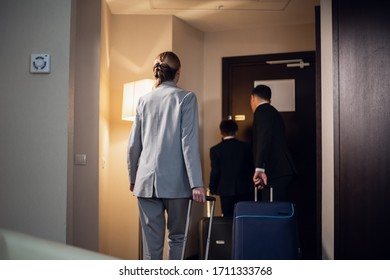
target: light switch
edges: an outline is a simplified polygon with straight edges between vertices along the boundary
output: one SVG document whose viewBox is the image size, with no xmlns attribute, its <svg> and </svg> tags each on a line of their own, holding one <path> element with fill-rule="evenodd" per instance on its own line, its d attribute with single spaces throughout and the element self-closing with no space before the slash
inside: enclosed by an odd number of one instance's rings
<svg viewBox="0 0 390 280">
<path fill-rule="evenodd" d="M 85 154 L 75 154 L 75 165 L 86 165 L 87 163 L 87 155 Z"/>
<path fill-rule="evenodd" d="M 30 71 L 32 73 L 50 73 L 50 55 L 48 54 L 31 54 Z"/>
</svg>

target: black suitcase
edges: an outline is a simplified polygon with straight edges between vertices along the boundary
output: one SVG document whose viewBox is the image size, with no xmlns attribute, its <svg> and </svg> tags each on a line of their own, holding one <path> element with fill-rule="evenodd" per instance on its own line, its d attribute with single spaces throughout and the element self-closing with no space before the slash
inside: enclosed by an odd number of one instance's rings
<svg viewBox="0 0 390 280">
<path fill-rule="evenodd" d="M 230 217 L 214 217 L 213 219 L 212 230 L 210 238 L 210 242 L 208 259 L 213 260 L 230 260 L 232 252 L 232 231 L 233 219 Z M 210 218 L 204 216 L 199 222 L 198 226 L 199 234 L 199 259 L 205 259 L 205 251 L 207 240 Z"/>
<path fill-rule="evenodd" d="M 300 251 L 295 204 L 288 202 L 272 202 L 272 197 L 270 202 L 259 202 L 255 201 L 243 202 L 238 202 L 235 206 L 233 221 L 233 243 L 232 258 L 239 260 L 283 260 L 300 259 Z"/>
<path fill-rule="evenodd" d="M 204 259 L 206 260 L 208 259 L 210 244 L 211 235 L 213 223 L 215 203 L 216 200 L 215 197 L 210 196 L 206 196 L 206 201 L 210 201 L 211 203 L 211 211 L 209 223 L 210 225 L 207 230 L 207 235 L 205 247 L 204 252 Z M 192 199 L 189 199 L 189 203 L 188 206 L 186 223 L 185 232 L 184 236 L 182 253 L 181 258 L 183 260 L 185 259 L 185 255 L 186 247 L 188 236 L 190 226 L 191 218 L 192 203 L 193 203 Z"/>
</svg>

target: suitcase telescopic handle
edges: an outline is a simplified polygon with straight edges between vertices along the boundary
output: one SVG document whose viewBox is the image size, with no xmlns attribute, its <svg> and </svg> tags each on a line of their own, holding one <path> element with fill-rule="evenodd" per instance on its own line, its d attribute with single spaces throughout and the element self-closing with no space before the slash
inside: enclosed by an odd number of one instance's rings
<svg viewBox="0 0 390 280">
<path fill-rule="evenodd" d="M 270 202 L 273 202 L 273 190 L 272 186 L 266 185 L 264 185 L 264 188 L 269 188 L 270 192 Z M 254 187 L 254 201 L 258 201 L 258 189 L 256 185 Z"/>
<path fill-rule="evenodd" d="M 206 245 L 205 259 L 207 260 L 209 251 L 211 233 L 211 229 L 214 213 L 216 198 L 212 196 L 206 196 L 206 201 L 210 201 L 211 203 L 211 213 L 209 225 L 208 234 Z M 183 243 L 183 247 L 182 252 L 181 259 L 184 260 L 185 256 L 186 247 L 190 223 L 191 212 L 193 199 L 192 200 L 192 196 L 189 200 L 188 208 L 187 213 L 187 218 L 186 222 L 185 233 Z"/>
<path fill-rule="evenodd" d="M 210 201 L 211 202 L 216 201 L 216 198 L 212 196 L 205 196 L 206 201 Z M 191 198 L 188 199 L 192 201 L 193 201 L 193 200 L 192 196 Z"/>
</svg>

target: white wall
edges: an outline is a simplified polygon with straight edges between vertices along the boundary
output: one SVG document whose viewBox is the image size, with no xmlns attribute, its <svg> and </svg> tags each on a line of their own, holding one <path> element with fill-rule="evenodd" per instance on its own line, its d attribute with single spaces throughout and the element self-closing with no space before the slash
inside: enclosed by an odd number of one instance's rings
<svg viewBox="0 0 390 280">
<path fill-rule="evenodd" d="M 101 38 L 101 55 L 100 60 L 101 64 L 100 71 L 100 90 L 99 113 L 99 251 L 104 252 L 108 252 L 109 250 L 107 242 L 104 242 L 108 237 L 107 225 L 111 219 L 110 214 L 111 213 L 107 207 L 109 199 L 110 188 L 109 181 L 109 176 L 110 134 L 110 76 L 109 72 L 110 66 L 110 33 L 111 15 L 105 0 L 101 0 L 102 2 Z"/>
<path fill-rule="evenodd" d="M 9 228 L 57 241 L 65 242 L 66 238 L 67 177 L 68 149 L 68 119 L 70 68 L 71 8 L 71 0 L 21 0 L 17 1 L 0 1 L 0 54 L 3 67 L 0 67 L 0 132 L 0 227 Z M 29 74 L 30 55 L 34 53 L 47 53 L 51 55 L 51 74 Z"/>
<path fill-rule="evenodd" d="M 181 61 L 183 74 L 180 78 L 179 85 L 186 89 L 194 92 L 197 96 L 199 104 L 199 110 L 202 111 L 202 104 L 204 89 L 203 77 L 204 65 L 203 56 L 204 58 L 204 33 L 194 28 L 178 18 L 173 17 L 173 31 L 172 46 L 173 50 L 179 57 Z M 203 120 L 201 117 L 201 123 Z"/>
<path fill-rule="evenodd" d="M 203 105 L 204 85 L 203 81 L 204 65 L 204 33 L 194 28 L 183 21 L 173 16 L 173 42 L 172 49 L 179 57 L 181 61 L 181 76 L 178 85 L 184 89 L 192 91 L 196 94 L 198 102 L 200 133 L 200 153 L 203 149 L 203 128 L 204 124 L 203 111 Z M 198 243 L 196 238 L 188 238 L 188 241 L 186 251 L 187 256 L 195 256 L 198 252 Z M 205 207 L 196 204 L 192 211 L 191 221 L 198 221 L 200 219 L 205 216 Z M 198 224 L 195 222 L 190 223 L 190 236 L 194 236 L 198 231 Z"/>
<path fill-rule="evenodd" d="M 331 0 L 321 0 L 321 53 L 322 67 L 321 71 L 322 89 L 322 243 L 323 259 L 334 259 L 334 125 L 333 100 L 334 96 L 333 91 L 333 63 L 332 30 L 332 9 Z"/>
<path fill-rule="evenodd" d="M 81 1 L 77 1 L 75 50 L 74 54 L 75 66 L 74 125 L 74 134 L 73 138 L 74 154 L 85 154 L 87 158 L 87 165 L 81 165 L 73 164 L 73 181 L 72 196 L 68 197 L 72 205 L 68 205 L 72 210 L 68 225 L 72 227 L 71 230 L 69 240 L 71 244 L 92 250 L 98 250 L 99 246 L 99 238 L 98 234 L 99 220 L 99 128 L 100 83 L 101 45 L 101 2 L 94 0 L 85 0 Z M 70 161 L 73 162 L 73 155 Z"/>
</svg>

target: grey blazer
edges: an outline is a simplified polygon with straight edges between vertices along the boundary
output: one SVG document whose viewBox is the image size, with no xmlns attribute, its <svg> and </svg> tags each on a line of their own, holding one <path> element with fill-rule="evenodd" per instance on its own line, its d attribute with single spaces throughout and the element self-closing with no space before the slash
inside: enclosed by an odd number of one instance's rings
<svg viewBox="0 0 390 280">
<path fill-rule="evenodd" d="M 133 195 L 140 197 L 152 197 L 154 188 L 154 196 L 162 198 L 186 198 L 192 196 L 191 188 L 203 186 L 201 166 L 199 151 L 199 131 L 197 99 L 195 94 L 177 87 L 174 82 L 164 82 L 153 91 L 141 97 L 137 106 L 136 117 L 129 136 L 127 159 L 129 179 L 131 183 L 135 184 Z"/>
</svg>

